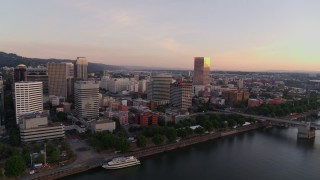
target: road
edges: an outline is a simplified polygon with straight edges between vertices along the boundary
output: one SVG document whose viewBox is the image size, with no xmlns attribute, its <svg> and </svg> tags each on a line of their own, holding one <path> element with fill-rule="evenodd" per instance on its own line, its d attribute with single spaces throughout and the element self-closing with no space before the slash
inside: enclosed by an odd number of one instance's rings
<svg viewBox="0 0 320 180">
<path fill-rule="evenodd" d="M 110 159 L 114 157 L 114 154 L 100 154 L 95 151 L 86 141 L 81 139 L 79 136 L 75 135 L 68 135 L 67 134 L 66 139 L 70 147 L 73 151 L 77 157 L 75 161 L 70 164 L 60 167 L 37 173 L 32 175 L 28 175 L 21 178 L 21 179 L 25 180 L 34 179 L 53 179 L 53 177 L 59 177 L 59 175 L 64 174 L 69 174 L 72 172 L 77 171 L 75 172 L 80 172 L 89 168 L 96 167 L 100 166 L 103 162 L 106 159 Z"/>
</svg>

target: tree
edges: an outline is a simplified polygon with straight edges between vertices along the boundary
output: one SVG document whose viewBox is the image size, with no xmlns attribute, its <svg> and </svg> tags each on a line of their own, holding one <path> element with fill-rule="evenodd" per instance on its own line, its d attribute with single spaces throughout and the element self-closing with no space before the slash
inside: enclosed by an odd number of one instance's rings
<svg viewBox="0 0 320 180">
<path fill-rule="evenodd" d="M 116 150 L 118 150 L 122 152 L 127 152 L 130 148 L 130 144 L 128 140 L 126 139 L 128 138 L 123 137 L 119 137 L 116 142 Z"/>
<path fill-rule="evenodd" d="M 60 157 L 60 150 L 58 149 L 54 149 L 51 153 L 49 157 L 51 162 L 53 163 L 57 163 L 59 161 Z"/>
<path fill-rule="evenodd" d="M 194 134 L 193 133 L 193 129 L 192 129 L 189 127 L 184 128 L 186 129 L 187 136 Z"/>
<path fill-rule="evenodd" d="M 164 139 L 162 135 L 158 134 L 155 134 L 152 139 L 152 140 L 155 145 L 159 145 L 163 143 Z"/>
<path fill-rule="evenodd" d="M 197 124 L 203 126 L 201 125 L 205 125 L 204 124 L 207 120 L 208 119 L 207 116 L 206 116 L 202 114 L 201 114 L 197 116 L 196 115 L 196 120 Z"/>
<path fill-rule="evenodd" d="M 19 155 L 19 149 L 14 147 L 10 147 L 9 145 L 8 150 L 8 154 L 7 152 L 8 156 L 14 156 Z"/>
<path fill-rule="evenodd" d="M 22 157 L 18 156 L 13 156 L 9 158 L 8 158 L 5 164 L 5 175 L 8 177 L 17 177 L 21 175 L 26 169 L 26 164 Z"/>
<path fill-rule="evenodd" d="M 205 131 L 204 128 L 200 127 L 197 127 L 194 132 L 197 134 L 204 134 Z"/>
<path fill-rule="evenodd" d="M 53 123 L 54 122 L 59 122 L 59 118 L 55 116 L 52 118 Z"/>
<path fill-rule="evenodd" d="M 204 127 L 206 131 L 212 131 L 213 129 L 213 123 L 212 122 L 207 120 L 206 122 L 205 120 Z"/>
<path fill-rule="evenodd" d="M 3 175 L 3 170 L 4 169 L 0 168 L 0 179 L 2 179 Z"/>
<path fill-rule="evenodd" d="M 174 128 L 170 127 L 171 128 L 167 128 L 166 131 L 166 135 L 167 139 L 171 142 L 176 140 L 177 134 L 176 130 Z"/>
<path fill-rule="evenodd" d="M 187 136 L 187 132 L 185 128 L 179 128 L 181 129 L 177 129 L 177 136 L 182 138 Z"/>
<path fill-rule="evenodd" d="M 67 119 L 67 114 L 63 112 L 58 112 L 56 115 L 60 122 L 61 121 L 66 121 Z"/>
<path fill-rule="evenodd" d="M 167 124 L 168 127 L 174 127 L 175 126 L 175 122 L 171 121 L 168 121 Z"/>
<path fill-rule="evenodd" d="M 10 143 L 15 146 L 18 145 L 19 145 L 19 134 L 17 129 L 12 129 L 10 132 L 9 136 L 10 140 Z"/>
<path fill-rule="evenodd" d="M 128 134 L 126 130 L 122 128 L 117 132 L 118 137 L 123 137 L 128 138 Z"/>
<path fill-rule="evenodd" d="M 137 139 L 137 142 L 136 143 L 139 148 L 143 148 L 147 146 L 146 145 L 147 141 L 145 136 L 141 135 L 139 135 Z"/>
<path fill-rule="evenodd" d="M 68 158 L 72 158 L 74 156 L 74 152 L 70 149 L 68 149 L 67 152 L 67 156 Z"/>
<path fill-rule="evenodd" d="M 23 148 L 22 152 L 22 156 L 26 163 L 27 161 L 27 163 L 30 162 L 30 152 L 31 154 L 30 147 L 27 145 L 26 144 Z"/>
<path fill-rule="evenodd" d="M 228 119 L 227 121 L 228 123 L 228 127 L 232 128 L 233 127 L 236 125 L 236 121 L 232 119 Z"/>
<path fill-rule="evenodd" d="M 38 164 L 39 163 L 44 163 L 44 156 L 45 155 L 41 154 L 36 158 L 34 159 L 34 163 Z M 29 156 L 30 156 L 30 155 L 29 154 Z"/>
<path fill-rule="evenodd" d="M 35 152 L 39 152 L 40 151 L 42 147 L 40 143 L 35 143 L 33 146 L 33 148 Z"/>
</svg>

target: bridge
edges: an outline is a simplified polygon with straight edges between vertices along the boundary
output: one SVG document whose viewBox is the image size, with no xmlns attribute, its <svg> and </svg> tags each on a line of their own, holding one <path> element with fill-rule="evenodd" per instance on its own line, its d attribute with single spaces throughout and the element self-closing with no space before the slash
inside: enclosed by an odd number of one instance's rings
<svg viewBox="0 0 320 180">
<path fill-rule="evenodd" d="M 238 112 L 231 111 L 225 110 L 218 110 L 217 108 L 217 111 L 210 111 L 201 113 L 197 113 L 190 116 L 192 116 L 200 114 L 211 114 L 220 113 L 233 114 L 240 115 L 240 116 L 253 118 L 263 122 L 266 122 L 268 126 L 269 125 L 274 125 L 293 126 L 298 127 L 298 137 L 301 138 L 314 138 L 315 136 L 315 130 L 320 130 L 320 124 L 310 122 L 298 121 L 291 120 L 278 118 L 275 118 L 263 116 L 249 114 Z"/>
</svg>

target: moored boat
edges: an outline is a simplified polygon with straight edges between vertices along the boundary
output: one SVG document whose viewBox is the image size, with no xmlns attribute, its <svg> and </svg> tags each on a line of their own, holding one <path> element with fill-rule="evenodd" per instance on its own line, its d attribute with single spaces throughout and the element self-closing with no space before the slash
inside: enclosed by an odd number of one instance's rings
<svg viewBox="0 0 320 180">
<path fill-rule="evenodd" d="M 140 163 L 140 161 L 136 158 L 133 156 L 130 156 L 126 157 L 119 157 L 115 158 L 108 162 L 102 165 L 103 168 L 108 169 L 119 169 L 133 166 L 141 164 Z"/>
</svg>

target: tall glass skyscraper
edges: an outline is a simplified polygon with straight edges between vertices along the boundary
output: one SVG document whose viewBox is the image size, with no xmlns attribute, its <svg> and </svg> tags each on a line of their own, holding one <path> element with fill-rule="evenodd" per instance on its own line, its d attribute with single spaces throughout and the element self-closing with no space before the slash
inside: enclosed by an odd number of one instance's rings
<svg viewBox="0 0 320 180">
<path fill-rule="evenodd" d="M 194 60 L 194 72 L 193 81 L 193 85 L 206 85 L 210 84 L 210 57 L 195 57 Z"/>
</svg>

